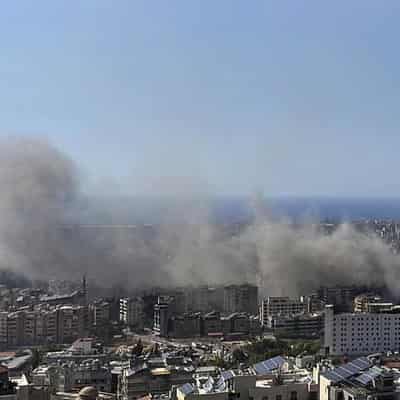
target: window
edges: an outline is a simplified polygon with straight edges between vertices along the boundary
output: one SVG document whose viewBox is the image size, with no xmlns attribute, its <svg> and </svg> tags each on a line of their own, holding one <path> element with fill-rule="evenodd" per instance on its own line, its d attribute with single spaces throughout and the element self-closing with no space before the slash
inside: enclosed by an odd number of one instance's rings
<svg viewBox="0 0 400 400">
<path fill-rule="evenodd" d="M 291 391 L 290 396 L 290 400 L 297 400 L 297 392 L 295 391 Z"/>
</svg>

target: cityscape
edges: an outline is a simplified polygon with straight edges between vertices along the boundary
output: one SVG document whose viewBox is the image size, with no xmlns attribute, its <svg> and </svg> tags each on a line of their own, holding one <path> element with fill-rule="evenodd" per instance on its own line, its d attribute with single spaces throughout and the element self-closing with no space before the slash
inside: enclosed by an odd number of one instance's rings
<svg viewBox="0 0 400 400">
<path fill-rule="evenodd" d="M 4 284 L 0 287 L 0 355 L 2 379 L 2 395 L 25 399 L 71 399 L 76 397 L 130 400 L 146 398 L 167 399 L 203 398 L 229 399 L 239 395 L 247 399 L 328 399 L 332 396 L 351 396 L 360 399 L 395 398 L 400 375 L 400 306 L 398 294 L 383 286 L 366 285 L 318 286 L 313 291 L 296 296 L 269 296 L 263 288 L 251 283 L 157 288 L 135 289 L 132 293 L 99 297 L 97 286 L 92 293 L 90 277 L 83 275 L 79 281 L 56 280 L 30 282 L 22 280 L 26 287 L 15 287 L 16 280 L 3 273 Z M 357 230 L 370 233 L 386 244 L 388 252 L 397 253 L 400 240 L 400 226 L 394 221 L 354 221 Z M 339 224 L 321 223 L 318 229 L 324 235 L 333 235 Z"/>
<path fill-rule="evenodd" d="M 165 0 L 2 0 L 0 18 L 0 400 L 400 400 L 400 214 L 399 153 L 400 56 L 397 50 L 400 33 L 400 0 L 293 1 Z"/>
</svg>

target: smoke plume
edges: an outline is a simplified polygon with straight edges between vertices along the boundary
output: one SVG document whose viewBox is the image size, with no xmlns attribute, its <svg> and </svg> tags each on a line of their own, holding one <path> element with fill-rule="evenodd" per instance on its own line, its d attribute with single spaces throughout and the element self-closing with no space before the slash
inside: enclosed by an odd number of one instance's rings
<svg viewBox="0 0 400 400">
<path fill-rule="evenodd" d="M 133 288 L 145 288 L 153 286 L 166 286 L 254 282 L 260 284 L 268 294 L 298 295 L 323 285 L 345 284 L 386 285 L 396 293 L 400 259 L 379 239 L 372 235 L 358 232 L 351 225 L 343 224 L 332 234 L 324 235 L 312 224 L 295 225 L 288 221 L 275 221 L 265 216 L 265 211 L 257 213 L 254 223 L 234 234 L 229 229 L 210 222 L 208 199 L 200 196 L 180 195 L 174 209 L 169 208 L 162 223 L 157 226 L 113 227 L 106 229 L 79 226 L 75 223 L 82 211 L 83 197 L 79 172 L 71 159 L 45 141 L 22 139 L 0 141 L 0 269 L 22 274 L 32 279 L 77 279 L 84 273 L 103 286 L 122 285 Z"/>
</svg>

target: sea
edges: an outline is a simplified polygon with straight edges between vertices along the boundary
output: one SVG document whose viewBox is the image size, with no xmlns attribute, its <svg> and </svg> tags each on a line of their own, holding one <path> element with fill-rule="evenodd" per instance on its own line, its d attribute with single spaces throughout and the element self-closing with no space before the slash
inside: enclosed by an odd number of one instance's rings
<svg viewBox="0 0 400 400">
<path fill-rule="evenodd" d="M 86 223 L 105 224 L 156 224 L 164 221 L 171 215 L 179 215 L 185 212 L 192 212 L 198 208 L 206 208 L 211 219 L 217 222 L 226 223 L 231 223 L 243 221 L 250 219 L 254 216 L 254 199 L 246 197 L 218 197 L 199 200 L 198 202 L 176 203 L 171 199 L 128 197 L 107 197 L 103 198 L 92 198 L 87 201 L 80 214 L 80 222 Z M 311 219 L 317 221 L 341 222 L 371 219 L 400 220 L 400 198 L 356 198 L 322 197 L 273 197 L 257 199 L 257 207 L 273 218 L 288 218 L 295 221 Z"/>
</svg>

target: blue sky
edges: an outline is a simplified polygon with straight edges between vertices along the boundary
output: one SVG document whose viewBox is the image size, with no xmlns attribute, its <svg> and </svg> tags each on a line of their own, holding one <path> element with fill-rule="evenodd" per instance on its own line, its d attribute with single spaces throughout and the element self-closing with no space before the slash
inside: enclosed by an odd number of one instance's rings
<svg viewBox="0 0 400 400">
<path fill-rule="evenodd" d="M 399 1 L 338 0 L 334 1 L 229 1 L 221 0 L 143 1 L 101 0 L 69 1 L 3 1 L 0 17 L 0 131 L 2 135 L 44 136 L 78 162 L 97 190 L 112 181 L 124 192 L 136 194 L 174 184 L 204 187 L 216 194 L 246 194 L 262 189 L 266 195 L 400 196 L 398 179 L 400 81 L 400 56 L 398 51 L 400 8 Z"/>
</svg>

